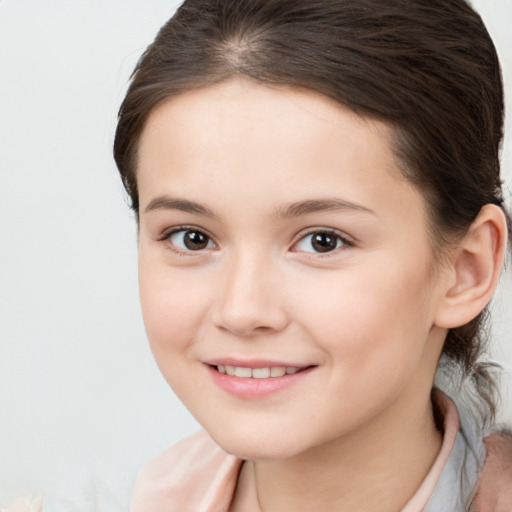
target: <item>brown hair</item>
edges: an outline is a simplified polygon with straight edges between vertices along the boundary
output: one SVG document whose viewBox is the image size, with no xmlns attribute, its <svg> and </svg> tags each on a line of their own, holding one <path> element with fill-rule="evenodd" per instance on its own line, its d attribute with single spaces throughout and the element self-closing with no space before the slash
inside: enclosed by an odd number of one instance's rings
<svg viewBox="0 0 512 512">
<path fill-rule="evenodd" d="M 139 209 L 136 174 L 138 142 L 149 114 L 163 100 L 189 90 L 205 87 L 241 75 L 263 83 L 305 88 L 330 97 L 359 114 L 384 120 L 394 127 L 394 148 L 405 176 L 422 192 L 429 206 L 435 248 L 440 251 L 450 238 L 464 233 L 484 205 L 492 203 L 503 208 L 499 155 L 503 132 L 503 93 L 499 63 L 493 43 L 479 15 L 463 0 L 187 0 L 164 26 L 139 61 L 120 111 L 114 146 L 114 156 L 135 213 Z M 482 331 L 486 311 L 467 325 L 449 331 L 443 351 L 448 367 L 471 379 L 489 417 L 494 415 L 496 388 L 487 364 L 478 361 L 486 345 Z"/>
</svg>

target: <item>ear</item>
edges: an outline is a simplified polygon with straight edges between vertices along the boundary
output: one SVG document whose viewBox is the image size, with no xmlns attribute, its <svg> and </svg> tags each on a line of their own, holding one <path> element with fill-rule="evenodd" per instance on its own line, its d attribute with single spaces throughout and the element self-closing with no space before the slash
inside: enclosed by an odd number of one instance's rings
<svg viewBox="0 0 512 512">
<path fill-rule="evenodd" d="M 439 327 L 448 329 L 461 326 L 473 320 L 489 303 L 496 288 L 503 265 L 507 243 L 507 222 L 503 211 L 497 206 L 489 204 L 484 206 L 456 248 L 450 253 L 447 285 L 437 311 L 434 324 Z"/>
</svg>

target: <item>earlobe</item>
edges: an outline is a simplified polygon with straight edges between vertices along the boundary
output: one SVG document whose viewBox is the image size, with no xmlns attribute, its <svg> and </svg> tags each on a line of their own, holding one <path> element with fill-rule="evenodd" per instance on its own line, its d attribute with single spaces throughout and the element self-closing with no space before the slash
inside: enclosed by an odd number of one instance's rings
<svg viewBox="0 0 512 512">
<path fill-rule="evenodd" d="M 503 264 L 507 241 L 507 223 L 503 211 L 497 206 L 490 204 L 483 207 L 465 235 L 451 255 L 452 280 L 448 285 L 437 312 L 434 324 L 439 327 L 448 329 L 458 327 L 471 321 L 487 306 L 496 288 Z"/>
</svg>

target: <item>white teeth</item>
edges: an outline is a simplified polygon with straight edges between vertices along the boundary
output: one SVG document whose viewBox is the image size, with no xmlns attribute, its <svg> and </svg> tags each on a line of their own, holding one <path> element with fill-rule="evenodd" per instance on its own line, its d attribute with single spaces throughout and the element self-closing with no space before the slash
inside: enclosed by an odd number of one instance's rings
<svg viewBox="0 0 512 512">
<path fill-rule="evenodd" d="M 266 367 L 268 368 L 256 368 L 252 370 L 252 377 L 255 378 L 268 378 L 271 376 L 271 372 L 270 368 Z"/>
<path fill-rule="evenodd" d="M 242 378 L 251 378 L 261 379 L 279 377 L 286 375 L 291 375 L 296 373 L 301 369 L 296 367 L 269 367 L 259 368 L 237 367 L 226 365 L 217 365 L 217 370 L 221 373 Z"/>
<path fill-rule="evenodd" d="M 271 377 L 280 377 L 286 374 L 286 368 L 284 367 L 273 367 L 270 369 L 270 373 Z"/>
<path fill-rule="evenodd" d="M 251 368 L 237 367 L 235 367 L 235 376 L 244 378 L 248 378 L 252 377 L 252 372 Z"/>
</svg>

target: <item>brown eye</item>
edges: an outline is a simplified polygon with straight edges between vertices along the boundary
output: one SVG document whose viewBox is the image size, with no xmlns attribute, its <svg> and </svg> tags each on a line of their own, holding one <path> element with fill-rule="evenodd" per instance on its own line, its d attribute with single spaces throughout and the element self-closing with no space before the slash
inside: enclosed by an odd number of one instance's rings
<svg viewBox="0 0 512 512">
<path fill-rule="evenodd" d="M 208 236 L 200 231 L 189 229 L 182 229 L 171 234 L 169 239 L 174 246 L 182 251 L 197 251 L 205 249 L 213 248 L 214 244 Z"/>
<path fill-rule="evenodd" d="M 338 238 L 328 233 L 317 233 L 313 235 L 312 234 L 311 245 L 317 252 L 328 252 L 333 250 L 337 248 L 338 242 Z"/>
<path fill-rule="evenodd" d="M 316 231 L 305 236 L 297 243 L 294 250 L 303 252 L 316 253 L 325 253 L 333 251 L 345 245 L 349 245 L 341 236 L 334 232 L 328 231 Z"/>
</svg>

